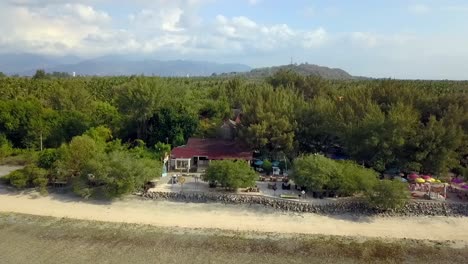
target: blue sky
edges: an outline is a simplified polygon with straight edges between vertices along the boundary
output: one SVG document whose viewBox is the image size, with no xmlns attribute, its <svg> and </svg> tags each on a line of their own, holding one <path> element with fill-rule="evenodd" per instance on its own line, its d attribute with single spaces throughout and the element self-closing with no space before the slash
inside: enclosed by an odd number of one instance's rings
<svg viewBox="0 0 468 264">
<path fill-rule="evenodd" d="M 454 0 L 415 1 L 411 0 L 373 1 L 266 0 L 63 0 L 0 0 L 0 52 L 24 52 L 48 55 L 74 55 L 85 58 L 117 54 L 131 55 L 139 58 L 204 60 L 208 61 L 245 63 L 253 67 L 269 66 L 289 63 L 291 57 L 298 63 L 305 62 L 344 69 L 352 74 L 375 77 L 442 79 L 468 79 L 467 63 L 468 59 L 468 1 Z"/>
</svg>

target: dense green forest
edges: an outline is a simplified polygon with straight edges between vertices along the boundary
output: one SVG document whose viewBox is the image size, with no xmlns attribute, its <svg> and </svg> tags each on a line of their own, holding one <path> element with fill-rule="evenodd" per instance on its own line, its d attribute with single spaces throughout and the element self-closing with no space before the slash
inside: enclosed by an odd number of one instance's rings
<svg viewBox="0 0 468 264">
<path fill-rule="evenodd" d="M 78 77 L 38 74 L 33 78 L 0 76 L 0 159 L 35 152 L 37 168 L 29 169 L 27 181 L 20 184 L 34 184 L 41 173 L 50 178 L 58 178 L 76 182 L 76 186 L 93 184 L 104 188 L 106 194 L 113 196 L 137 187 L 159 173 L 144 168 L 160 167 L 156 162 L 168 148 L 183 145 L 189 137 L 215 137 L 225 118 L 232 118 L 233 109 L 241 109 L 242 121 L 237 137 L 267 157 L 285 156 L 292 160 L 302 154 L 339 152 L 362 164 L 379 172 L 391 169 L 428 173 L 440 175 L 451 170 L 460 173 L 466 172 L 468 148 L 468 82 L 448 81 L 356 80 L 326 80 L 318 77 L 302 76 L 289 71 L 279 71 L 263 80 L 254 80 L 238 78 L 168 78 L 133 76 L 127 77 Z M 84 196 L 92 195 L 90 186 L 84 186 Z M 140 172 L 129 179 L 118 174 Z"/>
</svg>

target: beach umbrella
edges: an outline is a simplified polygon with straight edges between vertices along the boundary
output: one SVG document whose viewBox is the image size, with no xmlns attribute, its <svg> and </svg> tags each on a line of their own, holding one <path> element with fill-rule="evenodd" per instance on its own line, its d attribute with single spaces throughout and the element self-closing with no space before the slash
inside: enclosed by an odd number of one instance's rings
<svg viewBox="0 0 468 264">
<path fill-rule="evenodd" d="M 420 175 L 415 174 L 417 173 L 413 173 L 408 176 L 409 179 L 414 180 L 420 177 L 418 176 Z"/>
<path fill-rule="evenodd" d="M 463 180 L 458 178 L 454 178 L 453 180 L 452 178 L 452 182 L 458 184 L 462 183 L 463 181 Z"/>
<path fill-rule="evenodd" d="M 421 178 L 417 178 L 414 180 L 418 183 L 424 183 L 425 181 L 425 180 Z"/>
<path fill-rule="evenodd" d="M 429 175 L 422 175 L 421 177 L 426 180 L 433 178 Z"/>
<path fill-rule="evenodd" d="M 278 161 L 273 161 L 272 164 L 272 166 L 277 167 L 279 166 L 280 162 Z"/>
<path fill-rule="evenodd" d="M 261 160 L 256 160 L 254 163 L 254 165 L 259 166 L 263 165 L 263 161 Z"/>
</svg>

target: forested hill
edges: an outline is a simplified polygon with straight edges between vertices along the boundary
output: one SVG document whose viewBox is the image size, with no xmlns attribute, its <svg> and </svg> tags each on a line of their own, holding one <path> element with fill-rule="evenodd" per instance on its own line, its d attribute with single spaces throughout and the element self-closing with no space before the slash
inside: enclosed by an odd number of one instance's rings
<svg viewBox="0 0 468 264">
<path fill-rule="evenodd" d="M 326 79 L 335 80 L 343 80 L 354 79 L 357 77 L 354 77 L 347 72 L 341 69 L 337 68 L 332 68 L 311 64 L 305 63 L 303 64 L 293 64 L 261 68 L 257 68 L 245 73 L 225 73 L 221 75 L 226 76 L 233 76 L 231 75 L 243 76 L 249 78 L 258 78 L 260 79 L 272 76 L 277 72 L 281 70 L 292 71 L 303 76 L 319 76 Z"/>
</svg>

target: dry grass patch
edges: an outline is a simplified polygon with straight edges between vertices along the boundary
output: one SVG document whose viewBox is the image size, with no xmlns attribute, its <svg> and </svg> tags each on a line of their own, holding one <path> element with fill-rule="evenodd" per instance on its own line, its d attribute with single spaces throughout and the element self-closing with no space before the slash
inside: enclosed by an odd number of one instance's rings
<svg viewBox="0 0 468 264">
<path fill-rule="evenodd" d="M 403 262 L 420 263 L 445 263 L 449 260 L 453 263 L 463 263 L 468 257 L 468 248 L 459 249 L 451 247 L 449 243 L 426 242 L 411 240 L 395 240 L 387 241 L 375 239 L 361 239 L 331 236 L 284 235 L 271 233 L 236 232 L 207 229 L 192 229 L 160 228 L 152 226 L 63 219 L 16 214 L 0 214 L 0 263 L 82 263 L 89 261 L 96 263 L 282 263 L 399 263 Z"/>
</svg>

